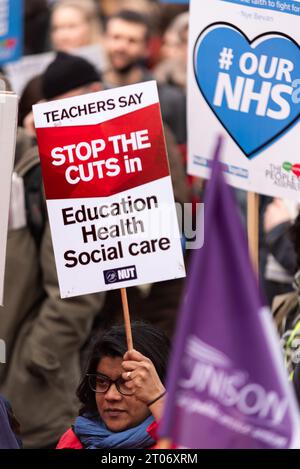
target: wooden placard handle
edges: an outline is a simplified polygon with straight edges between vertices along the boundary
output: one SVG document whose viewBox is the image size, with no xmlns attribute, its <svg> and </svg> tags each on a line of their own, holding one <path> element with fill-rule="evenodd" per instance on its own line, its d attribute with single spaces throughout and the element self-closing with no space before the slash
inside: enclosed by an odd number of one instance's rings
<svg viewBox="0 0 300 469">
<path fill-rule="evenodd" d="M 126 288 L 121 288 L 121 294 L 123 311 L 124 321 L 126 334 L 128 351 L 132 350 L 133 348 L 133 343 L 131 326 L 129 309 L 128 304 L 127 293 Z"/>
<path fill-rule="evenodd" d="M 259 270 L 259 194 L 252 192 L 247 192 L 247 223 L 248 239 L 250 256 L 253 264 L 254 269 L 258 276 Z"/>
</svg>

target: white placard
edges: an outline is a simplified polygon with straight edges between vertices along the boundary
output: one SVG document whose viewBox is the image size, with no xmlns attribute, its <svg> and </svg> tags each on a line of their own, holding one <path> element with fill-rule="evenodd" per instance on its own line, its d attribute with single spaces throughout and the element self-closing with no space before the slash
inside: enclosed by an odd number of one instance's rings
<svg viewBox="0 0 300 469">
<path fill-rule="evenodd" d="M 55 58 L 57 54 L 54 52 L 43 53 L 25 56 L 18 60 L 7 64 L 4 66 L 4 70 L 11 84 L 12 88 L 17 94 L 21 96 L 22 92 L 29 81 L 38 75 L 43 74 L 46 69 Z M 95 44 L 72 50 L 71 54 L 77 55 L 89 61 L 97 70 L 101 71 L 105 69 L 107 65 L 107 61 L 102 48 L 99 44 Z"/>
<path fill-rule="evenodd" d="M 18 99 L 16 95 L 12 93 L 0 93 L 0 179 L 1 194 L 0 201 L 0 215 L 1 219 L 0 228 L 0 302 L 3 306 L 3 290 L 5 269 L 6 247 L 7 240 L 8 220 L 10 196 L 12 173 L 15 154 L 17 123 L 17 119 Z"/>
<path fill-rule="evenodd" d="M 171 180 L 165 147 L 156 82 L 148 82 L 33 106 L 51 229 L 61 294 L 63 298 L 88 293 L 183 277 L 185 272 Z"/>
<path fill-rule="evenodd" d="M 210 175 L 210 161 L 217 136 L 221 134 L 227 136 L 223 157 L 229 184 L 239 188 L 272 196 L 300 200 L 300 157 L 299 153 L 300 135 L 300 27 L 300 1 L 240 0 L 211 0 L 207 1 L 191 0 L 190 26 L 188 111 L 189 145 L 188 173 L 206 178 Z"/>
</svg>

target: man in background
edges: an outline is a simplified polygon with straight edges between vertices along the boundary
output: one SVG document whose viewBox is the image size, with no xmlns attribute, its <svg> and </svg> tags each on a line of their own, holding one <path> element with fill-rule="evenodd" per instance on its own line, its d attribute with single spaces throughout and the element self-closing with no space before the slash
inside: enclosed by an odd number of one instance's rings
<svg viewBox="0 0 300 469">
<path fill-rule="evenodd" d="M 107 19 L 105 31 L 105 42 L 104 44 L 110 65 L 103 75 L 103 83 L 106 88 L 133 84 L 154 79 L 153 75 L 147 68 L 148 49 L 151 31 L 150 25 L 145 17 L 139 12 L 123 10 Z M 171 130 L 175 137 L 178 144 L 184 144 L 186 141 L 186 105 L 184 93 L 178 87 L 167 84 L 158 84 L 158 88 L 163 120 Z"/>
</svg>

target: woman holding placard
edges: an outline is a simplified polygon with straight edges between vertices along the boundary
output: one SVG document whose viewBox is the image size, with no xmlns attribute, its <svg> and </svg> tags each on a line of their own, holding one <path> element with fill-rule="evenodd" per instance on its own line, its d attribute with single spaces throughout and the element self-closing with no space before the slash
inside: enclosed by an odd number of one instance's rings
<svg viewBox="0 0 300 469">
<path fill-rule="evenodd" d="M 165 335 L 157 329 L 145 323 L 132 323 L 133 342 L 136 350 L 127 351 L 125 328 L 121 326 L 114 326 L 102 336 L 95 341 L 88 363 L 87 371 L 77 391 L 77 395 L 82 403 L 80 414 L 72 428 L 65 433 L 58 444 L 58 449 L 75 449 L 152 448 L 156 443 L 156 435 L 157 423 L 161 417 L 166 391 L 163 383 L 165 375 L 169 348 L 169 342 Z"/>
</svg>

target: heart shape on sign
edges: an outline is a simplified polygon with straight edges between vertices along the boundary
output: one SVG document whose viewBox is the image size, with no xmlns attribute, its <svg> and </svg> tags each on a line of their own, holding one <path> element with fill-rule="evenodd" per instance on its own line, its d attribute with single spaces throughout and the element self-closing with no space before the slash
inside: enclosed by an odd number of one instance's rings
<svg viewBox="0 0 300 469">
<path fill-rule="evenodd" d="M 194 49 L 194 71 L 196 80 L 201 93 L 209 106 L 228 133 L 248 158 L 254 157 L 284 135 L 298 120 L 300 116 L 300 106 L 299 91 L 295 87 L 300 85 L 300 49 L 297 43 L 291 38 L 281 33 L 269 33 L 263 34 L 250 41 L 242 31 L 228 23 L 214 23 L 203 30 L 198 37 Z"/>
</svg>

